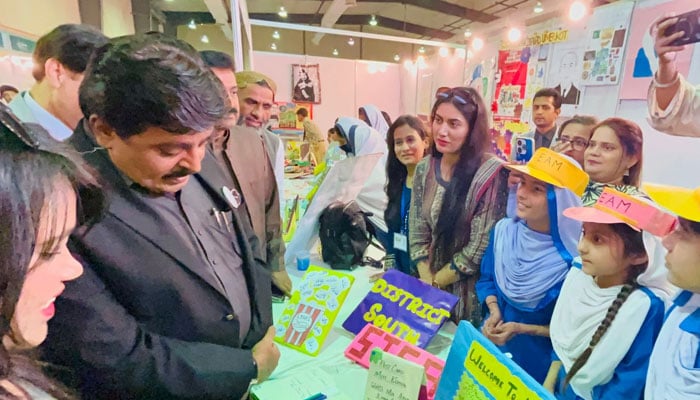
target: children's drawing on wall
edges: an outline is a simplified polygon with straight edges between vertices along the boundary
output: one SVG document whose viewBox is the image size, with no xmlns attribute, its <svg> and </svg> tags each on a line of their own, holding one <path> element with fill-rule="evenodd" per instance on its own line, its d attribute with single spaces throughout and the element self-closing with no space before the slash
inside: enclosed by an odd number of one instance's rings
<svg viewBox="0 0 700 400">
<path fill-rule="evenodd" d="M 547 70 L 547 86 L 555 89 L 559 91 L 563 98 L 562 115 L 574 115 L 582 95 L 581 91 L 582 61 L 584 57 L 583 45 L 579 42 L 576 43 L 565 42 L 552 45 L 552 51 Z"/>
<path fill-rule="evenodd" d="M 644 3 L 638 4 L 635 8 L 629 25 L 628 48 L 625 56 L 624 71 L 619 99 L 646 99 L 648 90 L 653 74 L 658 69 L 658 60 L 654 50 L 654 42 L 650 32 L 651 25 L 657 18 L 669 11 L 669 2 L 646 7 Z M 692 47 L 676 54 L 676 63 L 679 73 L 687 77 L 693 52 L 693 46 Z M 677 15 L 698 8 L 698 0 L 674 0 L 671 9 Z"/>
<path fill-rule="evenodd" d="M 617 85 L 620 80 L 622 63 L 630 18 L 634 3 L 626 2 L 595 9 L 594 13 L 588 25 L 588 33 L 583 61 L 582 78 L 582 85 Z"/>
<path fill-rule="evenodd" d="M 498 60 L 498 69 L 494 80 L 496 87 L 494 96 L 496 103 L 495 116 L 519 119 L 523 108 L 523 101 L 526 87 L 528 63 L 531 55 L 529 47 L 524 49 L 504 50 L 499 51 Z"/>
</svg>

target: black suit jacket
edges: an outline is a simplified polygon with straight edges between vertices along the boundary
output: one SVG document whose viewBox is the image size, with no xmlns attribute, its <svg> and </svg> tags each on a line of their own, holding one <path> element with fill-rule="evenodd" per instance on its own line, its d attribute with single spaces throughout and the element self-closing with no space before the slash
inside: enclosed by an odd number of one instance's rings
<svg viewBox="0 0 700 400">
<path fill-rule="evenodd" d="M 81 123 L 71 139 L 72 143 L 108 183 L 109 208 L 102 220 L 85 231 L 73 235 L 70 240 L 70 249 L 84 266 L 84 275 L 67 283 L 65 292 L 56 302 L 56 315 L 50 322 L 48 338 L 44 345 L 45 355 L 49 361 L 73 369 L 79 379 L 84 398 L 96 399 L 143 398 L 241 398 L 256 373 L 250 348 L 262 338 L 272 321 L 271 309 L 270 276 L 263 263 L 257 241 L 245 209 L 233 209 L 232 244 L 242 257 L 251 303 L 251 327 L 244 341 L 239 341 L 239 324 L 226 297 L 204 263 L 176 236 L 170 234 L 157 216 L 129 189 L 104 150 L 96 150 L 93 140 L 85 133 Z M 219 193 L 226 180 L 211 154 L 207 154 L 202 163 L 202 171 L 189 179 L 198 179 L 224 210 L 227 205 Z"/>
</svg>

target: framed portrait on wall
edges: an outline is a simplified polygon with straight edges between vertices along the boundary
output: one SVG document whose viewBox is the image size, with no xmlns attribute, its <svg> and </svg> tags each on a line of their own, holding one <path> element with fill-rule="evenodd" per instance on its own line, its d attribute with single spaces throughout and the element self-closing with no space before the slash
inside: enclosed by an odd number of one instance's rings
<svg viewBox="0 0 700 400">
<path fill-rule="evenodd" d="M 301 102 L 318 104 L 321 103 L 321 85 L 319 68 L 318 64 L 309 65 L 293 64 L 292 67 L 292 83 L 293 87 L 292 94 L 292 100 L 295 102 Z"/>
</svg>

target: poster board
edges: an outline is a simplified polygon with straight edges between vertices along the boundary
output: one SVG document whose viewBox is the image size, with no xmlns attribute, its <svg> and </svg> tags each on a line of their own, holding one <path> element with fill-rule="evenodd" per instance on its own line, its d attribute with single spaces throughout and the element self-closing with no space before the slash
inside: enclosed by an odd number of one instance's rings
<svg viewBox="0 0 700 400">
<path fill-rule="evenodd" d="M 553 395 L 547 391 L 469 323 L 462 320 L 459 325 L 442 374 L 435 400 L 472 400 L 533 399 L 551 400 L 555 399 Z"/>
</svg>

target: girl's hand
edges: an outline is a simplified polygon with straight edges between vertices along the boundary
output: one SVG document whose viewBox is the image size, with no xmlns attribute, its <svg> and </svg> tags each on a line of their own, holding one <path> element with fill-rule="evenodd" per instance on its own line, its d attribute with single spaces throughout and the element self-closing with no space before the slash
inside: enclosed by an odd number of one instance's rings
<svg viewBox="0 0 700 400">
<path fill-rule="evenodd" d="M 489 338 L 494 344 L 501 346 L 506 344 L 511 338 L 520 333 L 520 324 L 515 322 L 507 322 L 505 323 L 501 321 L 492 329 Z"/>
<path fill-rule="evenodd" d="M 497 305 L 494 305 L 492 310 L 490 306 L 490 313 L 489 317 L 485 320 L 482 328 L 482 332 L 486 335 L 490 334 L 493 329 L 500 323 L 502 322 L 502 317 L 499 309 Z"/>
</svg>

